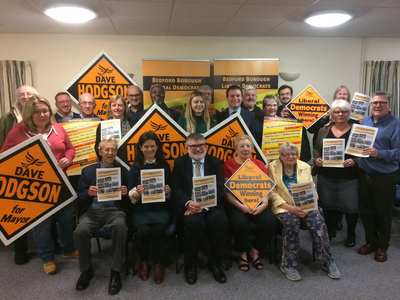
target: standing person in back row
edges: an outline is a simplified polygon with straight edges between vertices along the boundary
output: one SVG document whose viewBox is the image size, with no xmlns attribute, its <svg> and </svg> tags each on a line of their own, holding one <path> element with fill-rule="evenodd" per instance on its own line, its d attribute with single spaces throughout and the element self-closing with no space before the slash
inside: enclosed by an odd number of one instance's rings
<svg viewBox="0 0 400 300">
<path fill-rule="evenodd" d="M 370 157 L 359 157 L 358 163 L 361 170 L 359 180 L 359 206 L 361 219 L 365 230 L 365 236 L 366 244 L 358 249 L 358 253 L 362 255 L 367 255 L 375 251 L 375 260 L 379 262 L 385 262 L 387 259 L 387 252 L 390 242 L 392 214 L 392 209 L 395 197 L 400 157 L 400 120 L 391 114 L 390 97 L 388 93 L 379 91 L 373 94 L 370 105 L 371 111 L 371 115 L 367 117 L 362 121 L 361 125 L 370 126 L 378 129 L 377 135 L 374 144 L 367 148 L 363 149 L 363 154 Z"/>
</svg>

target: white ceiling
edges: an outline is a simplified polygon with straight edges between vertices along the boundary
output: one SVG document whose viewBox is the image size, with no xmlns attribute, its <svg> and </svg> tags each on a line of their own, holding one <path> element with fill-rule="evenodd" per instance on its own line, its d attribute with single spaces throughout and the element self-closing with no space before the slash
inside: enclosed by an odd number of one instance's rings
<svg viewBox="0 0 400 300">
<path fill-rule="evenodd" d="M 400 0 L 146 0 L 127 0 L 123 1 L 111 0 L 63 0 L 59 1 L 49 0 L 0 0 L 0 33 L 23 34 L 90 34 L 113 35 L 174 35 L 203 36 L 297 36 L 320 37 L 377 37 L 400 38 Z M 81 5 L 91 9 L 97 14 L 97 18 L 85 24 L 64 24 L 53 20 L 42 13 L 45 9 L 54 6 L 60 3 Z M 304 18 L 311 13 L 328 9 L 345 10 L 353 13 L 353 19 L 343 25 L 327 29 L 315 28 L 303 22 Z"/>
</svg>

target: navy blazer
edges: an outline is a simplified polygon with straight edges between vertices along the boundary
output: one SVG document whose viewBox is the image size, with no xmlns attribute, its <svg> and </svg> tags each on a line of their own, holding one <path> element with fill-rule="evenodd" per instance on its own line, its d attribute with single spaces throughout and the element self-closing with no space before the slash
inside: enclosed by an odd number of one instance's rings
<svg viewBox="0 0 400 300">
<path fill-rule="evenodd" d="M 93 201 L 93 197 L 88 195 L 88 191 L 91 186 L 96 186 L 96 169 L 101 168 L 101 163 L 97 163 L 83 168 L 81 174 L 77 188 L 77 192 L 78 198 L 77 197 L 78 216 L 80 216 L 87 211 L 87 210 L 91 205 Z M 128 186 L 128 172 L 125 168 L 118 164 L 115 164 L 115 167 L 119 167 L 121 170 L 121 185 Z M 116 201 L 117 207 L 121 209 L 124 207 L 128 208 L 130 204 L 130 201 L 127 194 L 126 196 L 122 196 L 122 201 Z"/>
<path fill-rule="evenodd" d="M 192 200 L 193 180 L 193 165 L 192 160 L 188 154 L 187 154 L 176 159 L 174 163 L 174 168 L 172 174 L 172 185 L 171 189 L 179 212 L 182 213 L 186 210 L 185 204 L 190 200 Z M 216 208 L 223 210 L 222 200 L 224 187 L 224 179 L 222 169 L 222 164 L 221 160 L 207 154 L 205 157 L 204 166 L 204 176 L 216 175 L 217 193 L 217 206 L 210 209 Z"/>
<path fill-rule="evenodd" d="M 261 126 L 257 126 L 256 118 L 254 113 L 242 108 L 241 107 L 240 114 L 240 115 L 244 121 L 259 146 L 261 142 L 260 138 L 262 135 L 262 128 L 258 128 Z M 226 110 L 215 115 L 219 123 L 223 122 L 225 120 L 229 117 L 230 117 L 228 108 Z"/>
</svg>

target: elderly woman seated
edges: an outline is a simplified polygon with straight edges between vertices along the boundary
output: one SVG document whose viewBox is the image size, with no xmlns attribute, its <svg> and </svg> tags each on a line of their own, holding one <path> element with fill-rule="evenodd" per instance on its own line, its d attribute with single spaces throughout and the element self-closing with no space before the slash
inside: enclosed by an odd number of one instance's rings
<svg viewBox="0 0 400 300">
<path fill-rule="evenodd" d="M 300 227 L 303 226 L 308 230 L 315 246 L 317 262 L 324 270 L 328 272 L 328 276 L 334 279 L 338 279 L 341 277 L 331 253 L 327 229 L 323 218 L 318 210 L 308 211 L 304 211 L 300 208 L 294 206 L 291 190 L 291 184 L 312 182 L 311 170 L 309 165 L 297 159 L 298 155 L 298 149 L 293 143 L 287 142 L 282 144 L 279 150 L 279 158 L 270 164 L 268 173 L 272 180 L 276 183 L 276 187 L 270 192 L 270 202 L 272 205 L 272 211 L 282 223 L 283 227 L 282 233 L 283 247 L 282 262 L 280 268 L 287 278 L 293 281 L 297 281 L 302 279 L 297 270 L 300 250 L 299 237 Z"/>
</svg>

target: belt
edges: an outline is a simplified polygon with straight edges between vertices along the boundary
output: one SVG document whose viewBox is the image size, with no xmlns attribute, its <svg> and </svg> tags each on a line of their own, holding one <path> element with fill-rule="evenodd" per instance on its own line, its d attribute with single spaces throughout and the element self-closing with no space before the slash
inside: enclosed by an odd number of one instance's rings
<svg viewBox="0 0 400 300">
<path fill-rule="evenodd" d="M 398 171 L 397 171 L 390 173 L 371 172 L 370 172 L 361 171 L 364 173 L 367 178 L 386 178 L 397 177 Z"/>
</svg>

